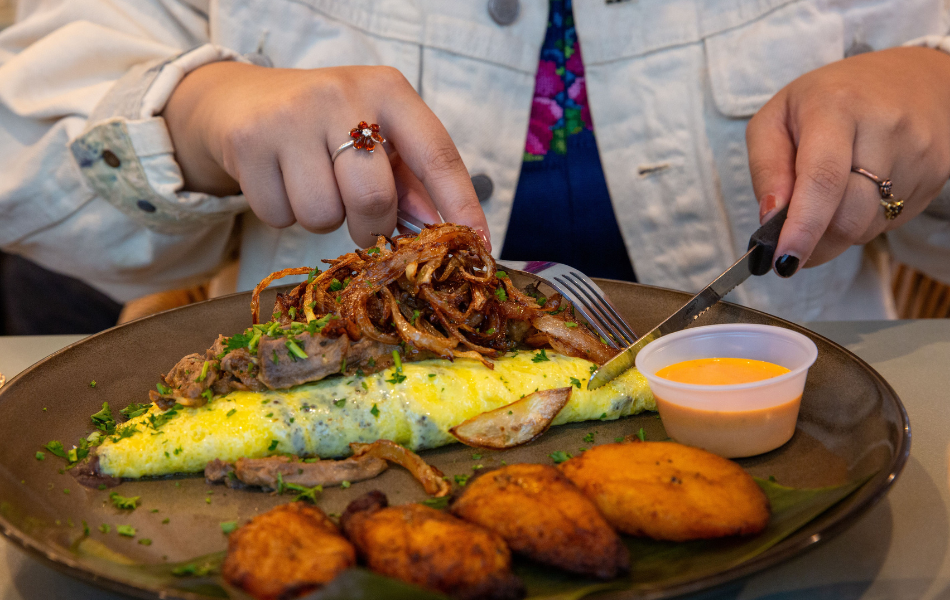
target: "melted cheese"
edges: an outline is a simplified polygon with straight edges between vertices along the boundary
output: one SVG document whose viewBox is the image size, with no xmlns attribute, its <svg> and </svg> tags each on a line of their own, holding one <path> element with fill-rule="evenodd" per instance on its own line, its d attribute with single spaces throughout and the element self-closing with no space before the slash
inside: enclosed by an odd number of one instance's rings
<svg viewBox="0 0 950 600">
<path fill-rule="evenodd" d="M 135 426 L 135 432 L 126 437 L 113 436 L 98 447 L 100 470 L 107 475 L 133 478 L 203 470 L 206 463 L 215 458 L 231 461 L 241 457 L 261 457 L 282 453 L 329 458 L 349 455 L 348 443 L 390 439 L 415 451 L 455 442 L 448 429 L 473 416 L 510 403 L 527 394 L 542 389 L 572 386 L 572 377 L 582 388 L 574 387 L 571 398 L 553 424 L 599 419 L 615 419 L 655 408 L 655 402 L 644 377 L 633 369 L 593 393 L 585 388 L 592 362 L 547 352 L 548 361 L 534 362 L 536 352 L 519 352 L 494 361 L 493 371 L 474 359 L 432 360 L 403 364 L 404 381 L 394 383 L 394 369 L 362 377 L 335 377 L 285 390 L 261 392 L 235 392 L 219 397 L 202 407 L 178 409 L 178 414 L 156 429 L 148 423 L 163 412 L 156 407 L 118 428 Z"/>
</svg>

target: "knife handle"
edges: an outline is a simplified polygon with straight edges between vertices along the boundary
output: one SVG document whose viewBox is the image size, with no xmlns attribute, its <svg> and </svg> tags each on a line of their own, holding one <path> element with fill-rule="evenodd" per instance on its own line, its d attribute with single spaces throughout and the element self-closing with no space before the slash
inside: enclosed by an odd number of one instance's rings
<svg viewBox="0 0 950 600">
<path fill-rule="evenodd" d="M 771 271 L 774 255 L 781 230 L 787 218 L 788 205 L 773 216 L 750 237 L 748 249 L 756 248 L 750 258 L 750 270 L 753 275 L 761 276 Z"/>
</svg>

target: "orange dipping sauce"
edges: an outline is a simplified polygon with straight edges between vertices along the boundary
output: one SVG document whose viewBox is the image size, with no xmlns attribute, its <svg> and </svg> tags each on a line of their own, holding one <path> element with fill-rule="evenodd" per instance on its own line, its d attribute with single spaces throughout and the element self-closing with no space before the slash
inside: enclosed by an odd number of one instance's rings
<svg viewBox="0 0 950 600">
<path fill-rule="evenodd" d="M 776 364 L 758 360 L 738 358 L 702 358 L 672 364 L 657 371 L 656 376 L 680 383 L 703 385 L 731 385 L 755 382 L 775 377 L 790 372 L 787 368 Z"/>
</svg>

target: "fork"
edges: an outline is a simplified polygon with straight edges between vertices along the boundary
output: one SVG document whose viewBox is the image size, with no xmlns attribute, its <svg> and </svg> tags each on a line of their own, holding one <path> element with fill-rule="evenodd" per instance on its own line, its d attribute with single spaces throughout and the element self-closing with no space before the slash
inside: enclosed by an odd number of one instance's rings
<svg viewBox="0 0 950 600">
<path fill-rule="evenodd" d="M 596 283 L 580 271 L 564 264 L 552 262 L 519 262 L 496 260 L 496 264 L 508 270 L 530 274 L 544 282 L 568 300 L 609 346 L 622 350 L 636 342 L 637 336 Z M 414 233 L 420 233 L 426 225 L 401 209 L 397 211 L 397 222 Z"/>
</svg>

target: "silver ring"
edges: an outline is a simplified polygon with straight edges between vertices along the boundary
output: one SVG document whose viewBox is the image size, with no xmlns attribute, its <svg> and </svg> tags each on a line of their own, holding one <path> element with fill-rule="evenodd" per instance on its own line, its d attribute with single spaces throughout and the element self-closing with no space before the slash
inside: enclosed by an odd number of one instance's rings
<svg viewBox="0 0 950 600">
<path fill-rule="evenodd" d="M 864 176 L 870 179 L 878 185 L 880 198 L 880 202 L 884 210 L 884 215 L 887 220 L 895 220 L 901 213 L 904 206 L 903 200 L 895 198 L 892 192 L 892 183 L 890 179 L 883 179 L 862 168 L 853 166 L 850 171 Z"/>
<path fill-rule="evenodd" d="M 340 154 L 351 147 L 371 153 L 374 151 L 377 144 L 384 144 L 387 140 L 379 133 L 380 127 L 376 124 L 369 124 L 365 121 L 361 121 L 357 126 L 350 131 L 350 136 L 352 139 L 342 144 L 336 149 L 331 158 L 333 163 Z"/>
</svg>

